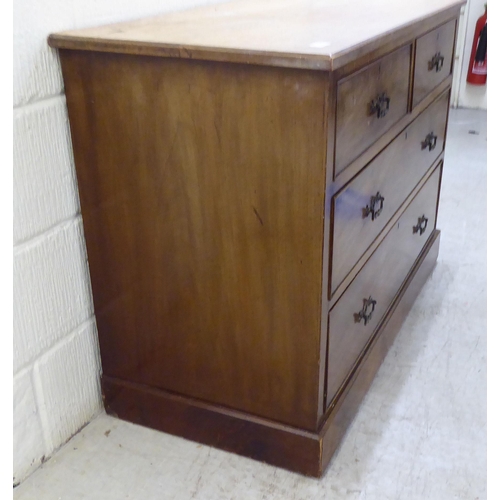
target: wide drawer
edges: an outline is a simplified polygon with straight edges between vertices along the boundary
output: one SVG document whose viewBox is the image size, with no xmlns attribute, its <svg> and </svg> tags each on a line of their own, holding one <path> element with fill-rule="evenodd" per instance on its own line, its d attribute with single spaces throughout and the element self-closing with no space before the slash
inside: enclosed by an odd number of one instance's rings
<svg viewBox="0 0 500 500">
<path fill-rule="evenodd" d="M 437 204 L 442 162 L 441 162 L 371 257 L 329 313 L 328 327 L 327 398 L 327 405 L 329 405 L 348 376 L 356 361 L 392 302 L 435 226 Z"/>
<path fill-rule="evenodd" d="M 413 98 L 413 107 L 417 104 L 431 91 L 449 75 L 451 74 L 452 69 L 453 51 L 455 36 L 456 21 L 452 20 L 436 29 L 417 39 L 416 46 Z"/>
<path fill-rule="evenodd" d="M 337 110 L 335 160 L 335 173 L 337 174 L 345 168 L 395 123 L 407 113 L 410 75 L 410 46 L 406 46 L 387 55 L 352 75 L 340 81 L 337 90 Z"/>
<path fill-rule="evenodd" d="M 332 206 L 333 236 L 331 254 L 330 297 L 414 188 L 418 182 L 443 150 L 448 112 L 449 100 L 449 91 L 431 105 L 413 122 L 356 177 L 341 191 L 332 198 Z"/>
</svg>

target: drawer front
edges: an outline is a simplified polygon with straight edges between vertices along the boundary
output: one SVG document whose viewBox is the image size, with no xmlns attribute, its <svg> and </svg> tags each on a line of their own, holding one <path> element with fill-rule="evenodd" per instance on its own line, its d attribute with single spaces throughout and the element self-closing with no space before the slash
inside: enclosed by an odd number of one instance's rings
<svg viewBox="0 0 500 500">
<path fill-rule="evenodd" d="M 418 182 L 443 150 L 449 102 L 449 91 L 431 105 L 373 160 L 369 166 L 364 170 L 339 193 L 332 198 L 333 242 L 331 254 L 330 297 L 414 188 Z"/>
<path fill-rule="evenodd" d="M 329 322 L 327 398 L 327 406 L 332 401 L 346 379 L 357 359 L 393 300 L 428 238 L 433 231 L 435 224 L 441 169 L 441 162 L 371 257 L 339 300 L 329 314 Z"/>
<path fill-rule="evenodd" d="M 413 106 L 417 104 L 431 91 L 449 75 L 450 75 L 452 70 L 453 50 L 454 46 L 456 21 L 453 20 L 417 39 L 416 44 L 415 69 L 414 77 Z"/>
<path fill-rule="evenodd" d="M 410 72 L 410 46 L 406 46 L 382 58 L 356 73 L 340 81 L 337 90 L 337 127 L 335 153 L 335 173 L 338 174 L 380 137 L 395 123 L 407 113 Z"/>
</svg>

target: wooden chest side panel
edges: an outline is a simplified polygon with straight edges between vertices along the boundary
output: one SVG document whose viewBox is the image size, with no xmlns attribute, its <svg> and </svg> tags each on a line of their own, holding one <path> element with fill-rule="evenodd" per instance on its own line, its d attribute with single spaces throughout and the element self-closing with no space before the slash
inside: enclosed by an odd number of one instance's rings
<svg viewBox="0 0 500 500">
<path fill-rule="evenodd" d="M 318 407 L 326 131 L 325 103 L 329 84 L 328 73 L 88 52 L 66 52 L 61 53 L 90 268 L 104 374 L 193 397 L 307 429 L 316 428 Z"/>
</svg>

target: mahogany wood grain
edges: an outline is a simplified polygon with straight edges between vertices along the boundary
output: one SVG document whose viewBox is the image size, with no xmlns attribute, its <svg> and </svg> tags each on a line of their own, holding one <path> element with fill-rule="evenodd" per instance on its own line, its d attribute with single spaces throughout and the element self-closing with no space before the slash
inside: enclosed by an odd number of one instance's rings
<svg viewBox="0 0 500 500">
<path fill-rule="evenodd" d="M 351 424 L 362 401 L 375 377 L 416 298 L 436 265 L 439 249 L 440 231 L 434 231 L 411 271 L 397 298 L 393 303 L 386 317 L 380 326 L 378 331 L 366 347 L 357 367 L 345 387 L 341 395 L 331 406 L 325 416 L 325 422 L 319 434 L 322 439 L 322 462 L 321 473 L 324 474 L 345 434 Z"/>
<path fill-rule="evenodd" d="M 121 55 L 61 51 L 62 60 L 101 351 L 104 374 L 184 394 L 307 429 L 316 429 L 318 416 L 320 326 L 321 322 L 326 135 L 325 101 L 329 90 L 329 73 Z"/>
<path fill-rule="evenodd" d="M 400 119 L 407 113 L 408 105 L 410 74 L 410 50 L 412 46 L 408 45 L 372 63 L 367 67 L 339 82 L 337 90 L 335 168 L 335 175 L 339 174 L 351 162 L 362 153 L 377 139 L 387 131 Z M 381 95 L 385 95 L 390 99 L 388 108 L 384 116 L 370 110 L 371 103 Z"/>
<path fill-rule="evenodd" d="M 419 102 L 432 90 L 448 76 L 451 74 L 454 54 L 454 49 L 456 25 L 455 19 L 417 39 L 416 44 L 415 66 L 413 96 L 413 107 Z M 443 58 L 442 67 L 429 67 L 429 64 L 435 56 L 439 56 Z"/>
<path fill-rule="evenodd" d="M 407 197 L 418 182 L 443 150 L 449 103 L 448 91 L 421 114 L 357 176 L 341 191 L 334 196 L 332 201 L 333 219 L 333 237 L 330 293 L 333 294 L 338 286 Z M 383 205 L 379 215 L 374 219 L 369 215 L 364 214 L 365 207 L 370 206 L 371 200 L 378 192 L 384 197 Z M 432 134 L 434 141 L 427 147 L 423 147 L 426 137 Z"/>
<path fill-rule="evenodd" d="M 441 169 L 438 167 L 388 234 L 329 314 L 329 348 L 327 368 L 328 372 L 327 407 L 339 392 L 355 362 L 386 312 L 435 226 L 437 201 Z M 376 301 L 371 317 L 368 321 L 355 317 L 362 310 L 365 302 L 370 299 Z M 425 215 L 427 221 L 423 234 L 413 232 L 419 218 Z M 373 310 L 370 306 L 368 313 Z"/>
<path fill-rule="evenodd" d="M 465 0 L 415 0 L 403 3 L 392 0 L 358 0 L 354 9 L 351 0 L 254 0 L 221 3 L 139 20 L 62 32 L 50 36 L 49 43 L 53 47 L 70 49 L 125 53 L 166 57 L 296 67 L 318 70 L 330 70 L 339 68 L 368 54 L 383 53 L 422 34 L 457 15 Z"/>
</svg>

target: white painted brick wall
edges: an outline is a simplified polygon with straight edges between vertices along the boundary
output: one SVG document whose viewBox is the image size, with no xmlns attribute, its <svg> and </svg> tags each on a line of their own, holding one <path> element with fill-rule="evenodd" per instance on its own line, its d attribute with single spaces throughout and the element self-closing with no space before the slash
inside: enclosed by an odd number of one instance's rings
<svg viewBox="0 0 500 500">
<path fill-rule="evenodd" d="M 100 368 L 95 321 L 93 319 L 81 325 L 75 332 L 64 338 L 62 342 L 43 355 L 34 365 L 34 384 L 40 397 L 38 403 L 45 439 L 48 449 L 53 449 L 65 441 L 76 432 L 100 410 L 100 385 L 99 380 Z"/>
<path fill-rule="evenodd" d="M 61 224 L 23 245 L 16 247 L 14 253 L 14 372 L 35 360 L 41 353 L 90 317 L 92 313 L 90 288 L 84 248 L 81 219 L 79 216 Z"/>
<path fill-rule="evenodd" d="M 14 476 L 14 484 L 30 472 L 40 465 L 41 460 L 46 450 L 44 441 L 42 428 L 35 397 L 35 393 L 32 382 L 32 370 L 31 367 L 18 373 L 14 378 L 13 390 L 14 398 L 13 428 L 14 450 L 13 458 Z"/>
<path fill-rule="evenodd" d="M 14 484 L 22 481 L 37 467 L 102 409 L 99 384 L 100 361 L 79 206 L 61 72 L 56 51 L 48 47 L 46 40 L 52 32 L 142 17 L 203 4 L 217 3 L 221 0 L 144 0 L 140 2 L 129 0 L 103 2 L 99 0 L 52 0 L 48 2 L 25 0 L 14 4 L 14 228 Z"/>
<path fill-rule="evenodd" d="M 79 209 L 65 100 L 63 95 L 14 110 L 14 162 L 16 166 L 13 173 L 14 191 L 16 195 L 14 199 L 14 242 L 18 243 L 45 231 L 62 220 L 74 217 Z"/>
</svg>

